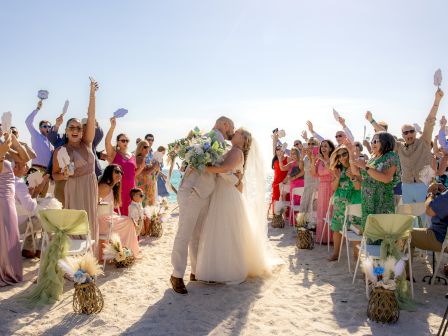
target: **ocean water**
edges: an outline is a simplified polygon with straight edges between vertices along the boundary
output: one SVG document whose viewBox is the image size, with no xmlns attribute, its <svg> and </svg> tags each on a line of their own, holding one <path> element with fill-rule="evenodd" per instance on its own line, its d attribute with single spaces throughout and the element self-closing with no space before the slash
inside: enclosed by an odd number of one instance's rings
<svg viewBox="0 0 448 336">
<path fill-rule="evenodd" d="M 265 194 L 265 198 L 267 202 L 270 202 L 271 188 L 273 177 L 273 172 L 272 174 L 271 172 L 267 174 L 265 184 L 266 182 Z M 173 170 L 173 172 L 171 178 L 171 182 L 173 186 L 177 189 L 178 189 L 181 179 L 181 175 L 179 171 L 180 170 Z M 177 202 L 176 195 L 175 193 L 170 193 L 168 200 L 171 203 L 175 203 Z M 168 175 L 168 171 L 167 170 L 163 170 L 163 172 L 167 175 Z"/>
</svg>

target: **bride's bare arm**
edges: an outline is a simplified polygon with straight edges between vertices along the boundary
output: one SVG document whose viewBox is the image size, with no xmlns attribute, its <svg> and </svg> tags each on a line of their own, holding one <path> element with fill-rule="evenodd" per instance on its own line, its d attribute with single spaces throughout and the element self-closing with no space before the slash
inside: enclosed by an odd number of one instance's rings
<svg viewBox="0 0 448 336">
<path fill-rule="evenodd" d="M 236 148 L 232 148 L 227 154 L 221 166 L 207 166 L 205 169 L 206 172 L 213 173 L 225 173 L 230 172 L 240 164 L 243 158 L 241 150 L 240 150 Z"/>
</svg>

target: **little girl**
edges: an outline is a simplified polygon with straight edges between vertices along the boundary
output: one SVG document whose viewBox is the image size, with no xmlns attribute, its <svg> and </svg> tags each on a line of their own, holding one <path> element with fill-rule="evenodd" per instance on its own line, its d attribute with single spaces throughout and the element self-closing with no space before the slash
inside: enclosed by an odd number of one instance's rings
<svg viewBox="0 0 448 336">
<path fill-rule="evenodd" d="M 142 205 L 142 201 L 144 196 L 142 189 L 138 188 L 132 188 L 130 192 L 131 203 L 128 208 L 128 216 L 134 223 L 137 236 L 139 235 L 143 227 L 144 221 L 144 213 Z"/>
</svg>

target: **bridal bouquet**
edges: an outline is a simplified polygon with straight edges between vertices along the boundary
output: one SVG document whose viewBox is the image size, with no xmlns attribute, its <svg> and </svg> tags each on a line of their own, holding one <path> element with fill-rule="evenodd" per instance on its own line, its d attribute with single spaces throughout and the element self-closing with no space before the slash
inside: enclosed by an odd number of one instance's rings
<svg viewBox="0 0 448 336">
<path fill-rule="evenodd" d="M 195 127 L 194 129 L 190 131 L 186 137 L 179 139 L 178 139 L 173 142 L 168 144 L 168 156 L 170 160 L 173 160 L 176 156 L 180 156 L 182 159 L 185 155 L 185 151 L 188 146 L 190 141 L 195 138 L 201 137 L 203 135 L 198 127 Z"/>
</svg>

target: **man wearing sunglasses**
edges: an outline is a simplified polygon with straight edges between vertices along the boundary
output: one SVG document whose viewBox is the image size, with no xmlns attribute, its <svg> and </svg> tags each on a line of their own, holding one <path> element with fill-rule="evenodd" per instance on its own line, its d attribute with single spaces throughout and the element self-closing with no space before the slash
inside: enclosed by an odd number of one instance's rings
<svg viewBox="0 0 448 336">
<path fill-rule="evenodd" d="M 47 168 L 52 156 L 52 152 L 54 148 L 47 137 L 51 126 L 50 122 L 46 120 L 41 120 L 39 123 L 39 131 L 35 128 L 34 124 L 34 120 L 37 114 L 42 106 L 42 100 L 39 100 L 36 109 L 26 118 L 25 123 L 31 135 L 31 142 L 32 148 L 36 154 L 36 158 L 32 159 L 32 167 L 38 169 L 45 176 Z M 40 195 L 45 198 L 48 188 L 48 183 Z"/>
<path fill-rule="evenodd" d="M 401 129 L 404 142 L 400 141 L 396 141 L 396 150 L 399 155 L 402 172 L 402 195 L 403 203 L 417 203 L 425 201 L 427 187 L 420 179 L 420 173 L 425 166 L 431 166 L 433 157 L 431 152 L 432 148 L 431 142 L 437 114 L 440 102 L 444 94 L 439 87 L 436 92 L 433 105 L 425 121 L 422 135 L 418 139 L 416 130 L 414 125 L 408 124 L 403 125 Z M 366 115 L 366 117 L 372 125 L 376 132 L 385 131 L 383 127 L 376 123 L 371 113 Z"/>
<path fill-rule="evenodd" d="M 154 135 L 152 134 L 146 134 L 145 136 L 145 140 L 148 142 L 149 146 L 149 150 L 148 154 L 146 158 L 146 164 L 148 165 L 150 164 L 152 159 L 153 159 L 153 152 L 152 147 L 154 143 Z"/>
<path fill-rule="evenodd" d="M 350 130 L 346 125 L 345 123 L 345 119 L 341 117 L 339 117 L 339 122 L 343 130 L 337 131 L 335 135 L 335 139 L 338 145 L 339 146 L 345 143 L 347 139 L 352 143 L 354 143 L 354 138 Z M 307 125 L 309 130 L 313 136 L 321 142 L 325 139 L 314 130 L 313 125 L 311 121 L 307 121 Z"/>
</svg>

